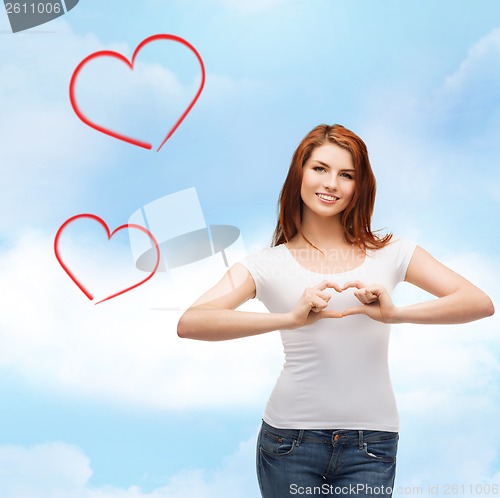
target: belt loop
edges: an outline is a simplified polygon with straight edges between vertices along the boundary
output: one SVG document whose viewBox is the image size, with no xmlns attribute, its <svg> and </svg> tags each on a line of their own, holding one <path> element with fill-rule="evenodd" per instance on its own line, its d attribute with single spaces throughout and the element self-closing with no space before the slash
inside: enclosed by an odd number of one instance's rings
<svg viewBox="0 0 500 498">
<path fill-rule="evenodd" d="M 363 432 L 362 430 L 358 430 L 358 446 L 360 450 L 363 448 Z"/>
<path fill-rule="evenodd" d="M 300 429 L 299 432 L 296 442 L 296 446 L 298 447 L 303 439 L 304 431 L 303 429 Z"/>
</svg>

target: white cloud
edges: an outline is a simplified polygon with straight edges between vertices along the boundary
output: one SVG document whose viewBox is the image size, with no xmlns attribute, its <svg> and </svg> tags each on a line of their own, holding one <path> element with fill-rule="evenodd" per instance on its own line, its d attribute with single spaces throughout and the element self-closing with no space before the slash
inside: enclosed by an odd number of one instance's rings
<svg viewBox="0 0 500 498">
<path fill-rule="evenodd" d="M 473 45 L 455 72 L 449 75 L 427 104 L 432 121 L 431 128 L 441 135 L 452 138 L 454 150 L 458 150 L 457 157 L 449 150 L 450 161 L 460 163 L 460 156 L 465 156 L 465 162 L 476 165 L 480 162 L 483 169 L 491 161 L 490 157 L 481 157 L 484 151 L 492 150 L 492 157 L 497 157 L 500 134 L 500 122 L 498 118 L 500 106 L 500 69 L 498 62 L 500 55 L 500 28 L 496 28 Z M 490 168 L 491 174 L 496 172 Z"/>
<path fill-rule="evenodd" d="M 198 279 L 194 290 L 190 281 L 172 288 L 154 282 L 106 304 L 95 306 L 88 301 L 59 268 L 52 253 L 52 241 L 38 234 L 29 233 L 11 250 L 2 254 L 0 272 L 3 277 L 0 289 L 3 309 L 0 320 L 2 343 L 0 363 L 32 383 L 63 391 L 68 395 L 93 396 L 103 400 L 171 410 L 202 407 L 220 410 L 240 406 L 263 406 L 283 360 L 277 333 L 225 343 L 204 343 L 178 339 L 174 330 L 179 313 L 146 309 L 152 301 L 158 304 L 158 293 L 165 293 L 165 305 L 183 293 L 191 298 L 209 284 Z M 391 347 L 391 369 L 402 417 L 402 436 L 398 475 L 398 485 L 445 483 L 454 480 L 460 482 L 493 481 L 492 467 L 496 459 L 500 433 L 496 423 L 500 411 L 497 386 L 499 377 L 498 316 L 471 324 L 449 327 L 403 325 L 394 328 Z M 142 498 L 255 496 L 253 440 L 242 444 L 241 448 L 215 471 L 204 469 L 186 470 L 172 477 L 166 485 L 146 494 L 136 487 L 125 489 L 107 488 L 91 489 L 88 483 L 90 465 L 86 457 L 64 446 L 49 447 L 52 457 L 41 458 L 53 469 L 59 468 L 49 463 L 68 451 L 73 451 L 61 478 L 53 481 L 68 484 L 60 497 L 107 498 Z M 482 286 L 491 286 L 496 272 L 492 263 L 469 254 L 444 261 Z M 401 302 L 411 302 L 423 296 L 408 287 L 400 296 Z M 38 450 L 17 450 L 22 458 L 34 458 Z M 20 491 L 12 497 L 24 498 Z M 494 298 L 499 289 L 493 286 Z M 75 491 L 67 492 L 74 485 Z"/>
<path fill-rule="evenodd" d="M 165 484 L 147 492 L 134 485 L 124 489 L 109 485 L 97 487 L 91 485 L 92 468 L 90 460 L 79 448 L 62 443 L 48 443 L 30 447 L 10 446 L 0 446 L 0 493 L 3 498 L 108 498 L 222 498 L 230 497 L 253 498 L 259 495 L 255 470 L 256 434 L 247 440 L 240 443 L 238 449 L 218 463 L 211 462 L 211 469 L 205 468 L 183 470 L 169 477 Z M 432 496 L 445 496 L 445 485 L 454 485 L 467 487 L 500 485 L 500 480 L 494 466 L 497 449 L 498 434 L 494 426 L 476 426 L 477 417 L 459 426 L 442 425 L 437 421 L 435 412 L 430 412 L 420 421 L 429 424 L 421 433 L 410 427 L 403 430 L 396 483 L 396 488 L 418 487 L 422 490 L 437 486 L 440 491 Z M 472 406 L 465 414 L 473 415 Z M 425 496 L 425 492 L 414 493 Z M 486 431 L 489 437 L 483 437 Z"/>
<path fill-rule="evenodd" d="M 5 214 L 0 221 L 2 235 L 0 296 L 5 310 L 0 318 L 0 333 L 5 346 L 0 353 L 0 363 L 35 382 L 70 391 L 77 386 L 90 395 L 170 408 L 189 406 L 219 406 L 226 403 L 245 405 L 260 400 L 270 387 L 283 360 L 277 334 L 227 343 L 211 344 L 182 340 L 176 336 L 176 324 L 180 313 L 173 311 L 152 311 L 147 308 L 179 308 L 191 301 L 220 274 L 207 272 L 202 283 L 191 274 L 185 283 L 159 275 L 142 287 L 112 301 L 94 307 L 57 265 L 52 248 L 52 236 L 28 231 L 31 227 L 60 217 L 71 205 L 79 205 L 95 187 L 96 172 L 105 173 L 118 149 L 117 142 L 85 126 L 74 114 L 69 104 L 68 87 L 72 72 L 84 56 L 100 50 L 114 50 L 130 58 L 134 48 L 124 44 L 103 43 L 93 35 L 80 36 L 72 32 L 64 21 L 54 21 L 52 26 L 56 33 L 30 36 L 9 36 L 1 46 L 0 84 L 2 88 L 0 127 L 1 170 L 0 209 Z M 171 96 L 184 97 L 193 89 L 167 69 L 147 59 L 158 54 L 145 48 L 145 60 L 138 62 L 138 77 L 120 96 L 129 98 L 143 83 L 146 89 L 145 101 L 137 103 L 136 112 L 157 98 L 168 101 Z M 223 76 L 213 76 L 209 101 L 216 107 L 228 91 L 236 98 L 238 85 Z M 107 263 L 108 269 L 101 283 L 111 288 L 125 286 L 118 283 L 124 272 L 121 258 Z M 101 81 L 92 70 L 88 90 L 96 94 Z M 103 90 L 119 87 L 115 75 L 107 74 Z M 89 260 L 81 267 L 87 280 L 93 262 Z M 113 91 L 99 97 L 101 102 L 109 100 Z M 236 387 L 238 382 L 247 383 L 246 392 Z M 240 82 L 247 90 L 252 84 Z"/>
<path fill-rule="evenodd" d="M 151 302 L 160 303 L 159 294 L 165 295 L 164 307 L 179 303 L 179 295 L 191 299 L 215 280 L 215 274 L 206 276 L 207 281 L 192 280 L 170 287 L 160 280 L 107 303 L 93 306 L 59 268 L 52 253 L 52 241 L 38 234 L 26 234 L 14 248 L 2 254 L 0 271 L 3 277 L 0 289 L 3 309 L 0 320 L 2 343 L 0 364 L 31 382 L 72 395 L 96 397 L 107 401 L 171 410 L 203 407 L 217 410 L 245 406 L 263 406 L 281 366 L 282 356 L 278 334 L 273 334 L 222 343 L 205 343 L 178 339 L 174 330 L 179 313 L 147 310 Z M 495 422 L 500 414 L 497 383 L 500 376 L 498 331 L 499 319 L 495 317 L 460 326 L 422 326 L 402 325 L 394 328 L 391 346 L 391 370 L 402 418 L 402 435 L 399 484 L 443 482 L 447 479 L 492 479 L 489 469 L 496 458 L 500 433 Z M 483 287 L 491 287 L 493 297 L 498 295 L 495 266 L 478 255 L 467 254 L 444 261 Z M 179 474 L 161 492 L 168 496 L 180 496 L 185 483 L 213 490 L 228 482 L 239 485 L 242 471 L 234 470 L 233 481 L 223 481 L 204 469 Z M 93 490 L 94 496 L 143 496 L 132 488 L 128 490 Z M 408 286 L 399 297 L 401 303 L 423 299 L 418 291 Z M 213 491 L 200 491 L 199 496 L 225 496 Z M 454 439 L 456 431 L 462 431 L 459 441 Z M 482 437 L 487 426 L 488 438 Z"/>
<path fill-rule="evenodd" d="M 6 37 L 0 47 L 0 85 L 1 89 L 0 142 L 1 159 L 0 210 L 8 215 L 0 218 L 0 228 L 4 237 L 21 232 L 23 226 L 42 226 L 56 219 L 71 206 L 87 204 L 105 185 L 98 180 L 110 182 L 109 172 L 117 169 L 117 161 L 125 161 L 127 166 L 134 168 L 123 155 L 130 148 L 131 153 L 140 153 L 140 149 L 97 132 L 80 121 L 71 108 L 69 96 L 69 82 L 74 69 L 89 54 L 104 50 L 113 50 L 130 59 L 135 47 L 124 43 L 104 43 L 94 35 L 75 35 L 64 21 L 55 21 L 51 24 L 57 32 L 40 35 Z M 143 48 L 137 57 L 135 71 L 130 71 L 126 65 L 110 59 L 95 59 L 83 69 L 77 84 L 77 96 L 82 112 L 95 123 L 126 135 L 158 145 L 196 93 L 199 84 L 200 70 L 197 59 L 186 47 L 174 42 L 158 41 Z M 265 93 L 262 84 L 246 80 L 234 80 L 224 75 L 210 73 L 207 68 L 207 85 L 187 121 L 197 113 L 210 117 L 210 123 L 217 127 L 245 101 L 252 100 L 250 95 Z M 113 188 L 136 190 L 137 177 L 127 172 L 127 176 L 118 176 L 106 192 L 113 204 Z M 156 172 L 164 182 L 163 165 Z M 179 173 L 174 171 L 172 179 L 177 179 Z M 154 154 L 145 153 L 153 161 Z M 206 128 L 206 120 L 199 125 Z M 214 143 L 207 138 L 209 147 Z"/>
<path fill-rule="evenodd" d="M 476 322 L 457 325 L 424 325 L 404 324 L 394 326 L 391 341 L 391 355 L 395 382 L 403 395 L 407 393 L 411 396 L 419 396 L 423 389 L 429 391 L 429 402 L 437 396 L 446 396 L 452 393 L 477 389 L 485 385 L 494 386 L 493 381 L 500 376 L 500 372 L 498 332 L 500 331 L 500 316 L 498 312 L 493 316 Z M 498 266 L 478 253 L 453 254 L 447 259 L 443 258 L 443 263 L 487 291 L 495 303 L 500 293 L 500 286 L 497 279 L 499 273 Z M 397 290 L 397 303 L 402 305 L 434 299 L 434 297 L 409 284 L 402 284 Z M 418 405 L 424 411 L 429 407 Z"/>
<path fill-rule="evenodd" d="M 399 95 L 392 90 L 381 91 L 377 98 L 370 94 L 371 101 L 363 123 L 362 136 L 366 138 L 379 186 L 376 213 L 382 215 L 378 226 L 389 226 L 399 234 L 413 236 L 417 240 L 441 240 L 445 233 L 449 244 L 475 241 L 493 248 L 498 240 L 497 221 L 494 216 L 499 197 L 500 181 L 496 164 L 499 153 L 500 122 L 498 118 L 500 107 L 500 69 L 497 63 L 500 50 L 500 30 L 496 29 L 472 45 L 462 62 L 435 90 L 425 95 Z"/>
<path fill-rule="evenodd" d="M 281 348 L 276 334 L 225 343 L 208 344 L 178 339 L 174 331 L 179 313 L 149 310 L 150 302 L 179 305 L 179 294 L 195 297 L 177 281 L 174 286 L 155 278 L 145 286 L 106 304 L 93 306 L 69 280 L 54 260 L 51 237 L 27 232 L 8 250 L 2 250 L 0 262 L 2 311 L 0 319 L 1 350 L 0 363 L 31 382 L 55 389 L 122 402 L 166 409 L 263 404 L 282 363 Z M 399 475 L 401 483 L 489 478 L 500 438 L 494 421 L 498 420 L 498 316 L 477 323 L 453 328 L 400 326 L 393 332 L 392 369 L 402 415 L 403 433 Z M 67 108 L 70 102 L 52 96 L 54 89 L 66 88 L 73 68 L 89 52 L 109 47 L 129 55 L 134 48 L 126 46 L 105 46 L 93 37 L 78 37 L 68 31 L 62 45 L 60 39 L 42 38 L 38 47 L 17 36 L 16 47 L 2 46 L 1 84 L 11 98 L 1 102 L 5 111 L 0 118 L 2 134 L 2 211 L 10 214 L 2 218 L 2 226 L 15 226 L 20 221 L 30 223 L 22 206 L 28 201 L 39 211 L 57 212 L 60 203 L 80 195 L 88 169 L 102 167 L 108 139 L 94 140 L 97 133 L 85 127 Z M 374 154 L 384 158 L 394 184 L 406 206 L 417 207 L 410 199 L 430 199 L 437 185 L 432 176 L 451 157 L 436 142 L 406 133 L 401 118 L 384 127 L 379 114 L 373 130 Z M 190 496 L 195 485 L 200 496 L 223 496 L 224 474 L 213 474 L 202 469 L 177 475 L 164 489 L 145 496 L 138 488 L 85 490 L 89 460 L 76 449 L 60 446 L 47 449 L 52 456 L 75 463 L 75 471 L 68 469 L 66 482 L 77 489 L 74 496 L 94 497 Z M 453 106 L 477 99 L 476 91 L 485 81 L 489 86 L 483 102 L 494 102 L 497 79 L 498 31 L 494 32 L 473 48 L 458 71 L 447 79 L 434 111 L 453 116 Z M 462 255 L 449 263 L 498 296 L 497 266 L 478 255 Z M 229 464 L 235 489 L 229 496 L 245 496 L 237 484 L 241 472 Z M 221 78 L 218 85 L 234 92 L 234 84 Z M 200 282 L 186 281 L 198 295 Z M 36 450 L 17 450 L 23 459 Z M 406 212 L 402 210 L 401 226 L 408 226 Z M 241 458 L 250 460 L 250 450 L 244 449 Z M 212 276 L 206 275 L 201 287 L 207 286 Z M 113 281 L 119 268 L 110 272 L 109 279 Z M 70 53 L 59 58 L 61 46 Z M 487 188 L 498 191 L 493 180 Z M 31 62 L 18 60 L 23 53 Z M 59 203 L 47 203 L 47 199 L 60 199 Z M 414 232 L 422 230 L 415 221 Z M 9 460 L 16 451 L 10 448 Z M 160 74 L 167 82 L 169 74 Z"/>
<path fill-rule="evenodd" d="M 183 471 L 172 478 L 167 486 L 156 491 L 158 498 L 189 498 L 196 496 L 207 498 L 232 497 L 253 498 L 258 495 L 258 487 L 255 472 L 255 456 L 256 436 L 251 439 L 241 442 L 237 451 L 225 459 L 222 464 L 214 471 L 208 471 L 204 469 L 199 469 L 191 471 Z"/>
<path fill-rule="evenodd" d="M 122 489 L 111 486 L 93 487 L 88 483 L 92 474 L 90 461 L 79 448 L 62 443 L 49 443 L 26 448 L 17 446 L 0 446 L 0 493 L 3 498 L 179 498 L 222 498 L 227 497 L 254 498 L 258 493 L 255 471 L 255 445 L 256 441 L 255 436 L 248 440 L 241 442 L 236 452 L 228 456 L 215 470 L 198 469 L 182 471 L 170 478 L 166 484 L 150 492 L 143 492 L 138 486 L 132 486 L 127 489 Z"/>
<path fill-rule="evenodd" d="M 478 106 L 484 107 L 487 102 L 493 99 L 498 103 L 500 98 L 500 93 L 498 89 L 498 84 L 500 80 L 500 69 L 498 65 L 498 58 L 500 54 L 500 28 L 496 28 L 473 45 L 457 70 L 446 78 L 442 90 L 441 96 L 447 98 L 455 104 L 472 109 Z"/>
<path fill-rule="evenodd" d="M 135 48 L 124 44 L 102 42 L 93 35 L 76 35 L 64 21 L 53 21 L 55 32 L 42 35 L 4 37 L 0 50 L 0 85 L 1 89 L 0 142 L 1 159 L 0 210 L 10 215 L 1 217 L 0 227 L 4 233 L 17 233 L 22 225 L 32 226 L 53 219 L 69 205 L 74 205 L 94 191 L 96 174 L 104 174 L 111 168 L 123 149 L 124 143 L 96 131 L 81 122 L 72 109 L 69 96 L 70 79 L 77 65 L 89 54 L 104 50 L 112 50 L 130 59 Z M 127 66 L 107 58 L 96 59 L 83 69 L 77 83 L 76 92 L 81 111 L 92 121 L 111 130 L 159 145 L 194 96 L 199 86 L 200 72 L 197 59 L 187 48 L 173 42 L 159 41 L 144 47 L 138 55 L 134 73 Z"/>
<path fill-rule="evenodd" d="M 92 304 L 65 274 L 54 257 L 51 238 L 28 232 L 13 248 L 2 252 L 0 261 L 2 313 L 0 319 L 0 331 L 3 346 L 0 352 L 0 363 L 32 383 L 65 391 L 69 397 L 74 392 L 103 399 L 166 409 L 197 407 L 248 406 L 263 405 L 283 362 L 281 345 L 277 333 L 234 341 L 211 343 L 178 339 L 176 327 L 181 311 L 165 311 L 170 307 L 175 308 L 191 302 L 206 288 L 220 278 L 223 265 L 212 273 L 184 274 L 184 281 L 169 282 L 165 275 L 157 275 L 145 285 L 115 299 L 98 305 Z M 120 264 L 111 269 L 104 271 L 111 282 L 119 282 Z M 85 285 L 86 273 L 81 279 Z M 148 308 L 164 308 L 157 311 Z"/>
<path fill-rule="evenodd" d="M 496 336 L 500 328 L 498 319 L 462 327 L 403 327 L 393 332 L 391 348 L 391 376 L 394 382 L 401 420 L 401 435 L 397 484 L 407 486 L 411 484 L 424 486 L 439 484 L 442 494 L 446 484 L 500 483 L 494 473 L 499 457 L 500 430 L 497 421 L 500 416 L 498 381 L 500 377 L 500 347 Z"/>
<path fill-rule="evenodd" d="M 5 498 L 65 498 L 81 496 L 80 491 L 86 484 L 92 474 L 89 460 L 79 449 L 64 443 L 55 442 L 30 447 L 10 446 L 0 446 L 0 495 Z"/>
<path fill-rule="evenodd" d="M 181 273 L 174 277 L 159 273 L 143 286 L 108 302 L 97 305 L 92 304 L 61 269 L 54 256 L 51 238 L 30 231 L 11 249 L 2 251 L 0 263 L 2 278 L 0 289 L 3 310 L 0 320 L 3 347 L 0 353 L 0 363 L 32 381 L 54 388 L 86 393 L 87 395 L 165 408 L 196 407 L 213 407 L 263 404 L 284 360 L 278 333 L 274 333 L 233 341 L 210 343 L 178 339 L 175 327 L 181 312 L 174 310 L 186 306 L 221 276 L 225 269 L 222 263 L 208 262 L 201 271 Z M 499 373 L 494 354 L 498 315 L 489 319 L 452 328 L 436 327 L 397 326 L 392 337 L 397 386 L 406 386 L 404 392 L 413 397 L 420 387 L 455 385 L 458 390 L 478 387 L 486 379 L 496 378 Z M 133 265 L 122 256 L 130 254 L 127 246 L 117 246 L 117 254 L 105 254 L 102 248 L 91 262 L 87 252 L 72 249 L 78 254 L 85 254 L 86 266 L 82 266 L 78 275 L 85 286 L 93 264 L 98 268 L 100 260 L 106 263 L 99 272 L 105 275 L 106 292 L 117 290 L 113 286 L 124 286 L 120 279 L 123 272 Z M 478 255 L 466 254 L 445 262 L 494 295 L 499 293 L 493 264 Z M 415 302 L 427 298 L 423 293 L 407 285 L 398 294 L 398 302 Z M 411 361 L 415 350 L 425 357 L 425 364 Z M 247 309 L 263 310 L 256 301 Z"/>
<path fill-rule="evenodd" d="M 0 46 L 0 56 L 2 63 L 0 70 L 0 84 L 2 88 L 0 127 L 1 170 L 2 180 L 0 187 L 0 209 L 9 216 L 3 216 L 0 222 L 2 230 L 17 228 L 21 224 L 35 223 L 42 216 L 54 216 L 62 205 L 75 201 L 85 191 L 85 183 L 82 179 L 95 171 L 110 151 L 110 143 L 96 139 L 74 114 L 70 107 L 68 89 L 71 73 L 81 59 L 90 52 L 106 48 L 123 49 L 123 46 L 105 46 L 93 36 L 77 36 L 70 31 L 64 21 L 55 21 L 53 25 L 58 27 L 57 34 L 4 37 Z"/>
<path fill-rule="evenodd" d="M 492 317 L 468 324 L 448 326 L 397 325 L 393 328 L 390 351 L 391 372 L 401 417 L 401 441 L 397 483 L 402 486 L 419 485 L 424 487 L 439 484 L 441 497 L 446 483 L 469 484 L 499 482 L 492 471 L 499 456 L 500 430 L 496 421 L 500 415 L 498 380 L 500 376 L 500 344 L 498 336 L 500 329 L 500 318 L 498 313 Z M 500 294 L 497 278 L 498 268 L 479 254 L 451 255 L 443 262 L 489 292 L 495 302 Z M 405 286 L 399 292 L 400 305 L 431 298 L 412 286 Z"/>
<path fill-rule="evenodd" d="M 443 149 L 443 142 L 451 138 L 452 147 L 459 148 L 462 154 L 466 147 L 461 147 L 465 140 L 470 148 L 470 142 L 476 143 L 483 136 L 483 145 L 491 147 L 499 133 L 498 109 L 500 105 L 500 69 L 498 62 L 500 51 L 500 28 L 496 28 L 482 38 L 473 43 L 456 69 L 445 77 L 437 87 L 426 94 L 409 94 L 406 88 L 390 88 L 386 91 L 374 89 L 368 96 L 369 121 L 373 119 L 374 137 L 383 136 L 384 132 L 391 132 L 393 140 L 387 140 L 384 146 L 397 147 L 401 138 L 403 144 L 413 141 L 417 147 L 410 154 L 420 153 L 420 145 L 424 146 L 423 151 L 430 160 L 435 148 L 427 148 L 433 143 Z M 408 152 L 398 158 L 407 160 Z M 476 156 L 483 151 L 473 150 Z M 453 151 L 447 150 L 448 155 Z"/>
</svg>

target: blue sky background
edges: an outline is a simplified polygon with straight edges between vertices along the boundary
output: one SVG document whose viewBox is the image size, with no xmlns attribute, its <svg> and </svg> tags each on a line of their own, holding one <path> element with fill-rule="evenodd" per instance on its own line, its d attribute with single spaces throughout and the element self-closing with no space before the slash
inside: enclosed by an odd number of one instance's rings
<svg viewBox="0 0 500 498">
<path fill-rule="evenodd" d="M 195 186 L 207 223 L 239 226 L 247 252 L 268 244 L 275 222 L 276 200 L 296 144 L 315 124 L 339 122 L 365 138 L 379 185 L 374 225 L 415 240 L 435 256 L 485 289 L 497 304 L 500 293 L 498 263 L 500 183 L 500 5 L 496 0 L 466 1 L 272 0 L 142 0 L 138 2 L 83 0 L 60 20 L 12 35 L 5 11 L 0 8 L 0 295 L 3 301 L 0 316 L 0 495 L 5 498 L 258 497 L 254 466 L 254 445 L 261 414 L 283 361 L 277 333 L 225 343 L 206 344 L 179 340 L 174 330 L 179 313 L 165 308 L 187 305 L 225 271 L 219 260 L 185 268 L 173 275 L 158 275 L 142 287 L 97 307 L 90 303 L 58 266 L 52 247 L 56 231 L 67 218 L 87 211 L 101 216 L 112 229 L 126 222 L 133 212 L 156 198 Z M 495 317 L 462 326 L 395 326 L 391 346 L 391 371 L 401 413 L 401 439 L 397 485 L 401 495 L 444 496 L 447 484 L 500 485 L 499 318 Z M 69 104 L 68 87 L 73 70 L 85 56 L 98 50 L 116 50 L 129 58 L 141 40 L 155 33 L 172 33 L 187 39 L 201 53 L 207 70 L 206 88 L 192 112 L 159 153 L 143 150 L 96 132 L 79 121 Z M 106 63 L 89 68 L 81 80 L 81 101 L 90 114 L 158 144 L 199 83 L 199 69 L 190 53 L 166 43 L 144 49 L 133 77 Z M 115 255 L 109 256 L 98 232 L 89 234 L 75 225 L 66 242 L 82 275 L 100 274 L 94 285 L 115 288 L 126 269 L 130 251 L 126 238 L 114 240 Z M 402 284 L 395 296 L 400 304 L 428 297 Z M 91 247 L 102 267 L 90 262 L 81 240 Z M 177 216 L 189 218 L 195 207 L 185 206 Z M 258 303 L 249 303 L 248 309 L 261 309 Z M 427 488 L 439 485 L 437 494 Z"/>
</svg>

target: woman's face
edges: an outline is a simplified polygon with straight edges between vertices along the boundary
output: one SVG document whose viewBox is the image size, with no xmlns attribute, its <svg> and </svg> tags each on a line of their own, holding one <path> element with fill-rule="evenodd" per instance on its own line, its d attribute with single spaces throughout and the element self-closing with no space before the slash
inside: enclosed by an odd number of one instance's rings
<svg viewBox="0 0 500 498">
<path fill-rule="evenodd" d="M 304 204 L 303 211 L 309 210 L 317 215 L 327 217 L 339 215 L 349 204 L 355 192 L 354 167 L 350 152 L 337 145 L 329 143 L 314 149 L 311 155 L 304 165 L 301 189 L 301 197 Z"/>
</svg>

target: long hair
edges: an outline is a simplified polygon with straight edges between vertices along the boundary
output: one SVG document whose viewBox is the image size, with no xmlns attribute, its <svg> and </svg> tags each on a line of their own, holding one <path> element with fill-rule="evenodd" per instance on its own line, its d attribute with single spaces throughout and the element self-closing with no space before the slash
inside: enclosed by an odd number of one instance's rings
<svg viewBox="0 0 500 498">
<path fill-rule="evenodd" d="M 315 148 L 329 143 L 337 145 L 349 151 L 353 160 L 354 168 L 355 191 L 351 201 L 341 215 L 341 222 L 343 226 L 345 239 L 348 243 L 356 245 L 365 252 L 369 249 L 379 249 L 383 247 L 390 241 L 392 234 L 379 237 L 371 231 L 371 219 L 373 212 L 376 190 L 376 181 L 369 161 L 367 148 L 362 139 L 351 131 L 339 124 L 329 125 L 322 124 L 316 127 L 307 134 L 294 152 L 289 170 L 278 200 L 279 215 L 272 241 L 272 247 L 289 241 L 295 234 L 299 233 L 314 247 L 305 237 L 302 232 L 301 223 L 303 202 L 301 196 L 301 190 L 303 167 Z"/>
</svg>

